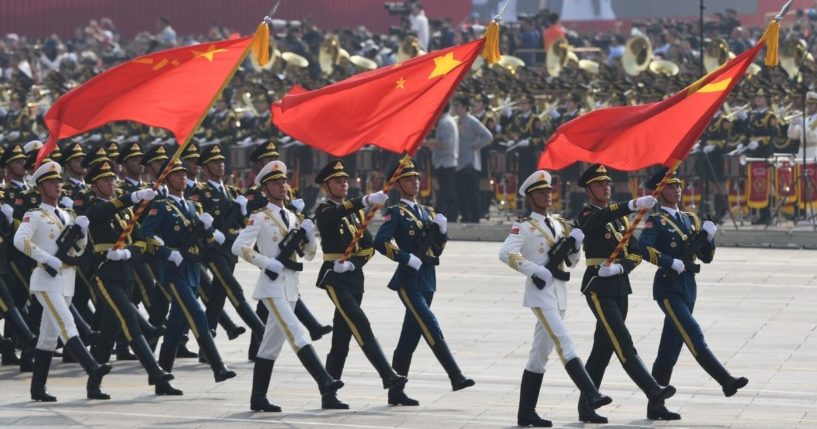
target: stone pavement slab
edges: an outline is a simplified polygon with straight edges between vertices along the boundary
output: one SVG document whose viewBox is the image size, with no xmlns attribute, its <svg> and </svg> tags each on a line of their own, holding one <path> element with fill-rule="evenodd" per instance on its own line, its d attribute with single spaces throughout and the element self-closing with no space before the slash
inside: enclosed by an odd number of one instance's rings
<svg viewBox="0 0 817 429">
<path fill-rule="evenodd" d="M 348 411 L 322 411 L 317 387 L 286 346 L 275 366 L 269 397 L 285 411 L 279 414 L 256 414 L 248 409 L 253 364 L 245 359 L 249 334 L 229 342 L 221 331 L 216 340 L 225 360 L 240 376 L 216 385 L 208 368 L 193 359 L 177 360 L 175 385 L 185 391 L 184 397 L 157 397 L 147 385 L 146 375 L 135 362 L 114 362 L 114 371 L 104 379 L 104 388 L 112 395 L 112 401 L 87 401 L 84 392 L 85 377 L 77 365 L 54 362 L 48 386 L 60 402 L 48 404 L 30 402 L 28 393 L 30 374 L 21 374 L 13 368 L 0 367 L 0 426 L 20 428 L 48 427 L 265 428 L 501 428 L 514 427 L 520 380 L 531 342 L 535 318 L 522 306 L 522 276 L 497 261 L 499 242 L 450 242 L 438 271 L 439 287 L 432 306 L 463 372 L 477 381 L 476 387 L 453 393 L 443 371 L 426 345 L 421 343 L 413 360 L 407 392 L 422 402 L 420 407 L 388 407 L 378 376 L 354 343 L 342 378 L 347 385 L 338 393 L 352 408 Z M 653 422 L 645 419 L 646 400 L 614 359 L 609 368 L 601 389 L 615 401 L 600 411 L 611 419 L 607 428 L 673 427 L 678 428 L 817 428 L 817 251 L 719 248 L 713 265 L 704 266 L 699 277 L 699 297 L 695 313 L 713 350 L 733 374 L 748 377 L 751 383 L 732 398 L 724 398 L 719 386 L 700 369 L 688 351 L 682 353 L 672 381 L 679 391 L 667 406 L 682 413 L 683 421 Z M 388 357 L 396 344 L 404 312 L 396 294 L 385 287 L 395 265 L 378 254 L 366 268 L 367 289 L 363 306 Z M 651 298 L 652 265 L 644 264 L 634 272 L 628 324 L 640 355 L 649 367 L 655 357 L 663 316 Z M 554 354 L 547 367 L 538 408 L 541 415 L 554 421 L 554 427 L 573 428 L 587 426 L 577 421 L 576 404 L 578 393 Z M 573 280 L 566 319 L 581 357 L 587 356 L 592 345 L 593 317 Z M 304 300 L 322 322 L 331 322 L 332 306 L 324 292 L 314 287 L 319 262 L 305 263 L 301 291 Z M 259 272 L 242 261 L 235 272 L 249 297 Z M 330 346 L 329 336 L 314 343 L 319 355 L 325 356 Z"/>
</svg>

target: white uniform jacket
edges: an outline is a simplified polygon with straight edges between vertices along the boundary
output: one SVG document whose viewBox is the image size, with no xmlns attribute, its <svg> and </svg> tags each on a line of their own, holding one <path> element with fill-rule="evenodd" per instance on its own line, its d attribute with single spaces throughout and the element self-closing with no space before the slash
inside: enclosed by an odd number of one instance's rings
<svg viewBox="0 0 817 429">
<path fill-rule="evenodd" d="M 289 227 L 284 223 L 279 214 L 280 208 L 269 203 L 266 207 L 251 214 L 245 228 L 241 230 L 231 249 L 234 254 L 264 270 L 271 259 L 276 258 L 280 251 L 279 244 L 289 230 L 294 230 L 300 228 L 300 220 L 298 216 L 284 208 L 284 212 L 287 217 Z M 252 296 L 256 300 L 266 298 L 284 298 L 290 301 L 298 301 L 298 272 L 285 268 L 282 273 L 273 282 L 262 270 Z M 314 238 L 304 246 L 304 259 L 311 260 L 315 257 L 317 246 Z M 253 249 L 257 245 L 257 250 Z"/>
<path fill-rule="evenodd" d="M 544 265 L 549 261 L 548 254 L 549 249 L 562 237 L 567 237 L 571 228 L 569 224 L 559 217 L 549 216 L 551 224 L 555 231 L 555 237 L 546 224 L 544 216 L 532 212 L 531 217 L 519 220 L 513 224 L 511 232 L 505 240 L 500 250 L 499 256 L 500 260 L 526 276 L 523 307 L 536 307 L 548 309 L 566 310 L 567 299 L 566 292 L 566 282 L 561 280 L 553 279 L 553 283 L 539 290 L 531 279 L 538 267 Z M 579 249 L 568 256 L 570 266 L 574 266 L 580 257 Z"/>
<path fill-rule="evenodd" d="M 39 208 L 25 213 L 18 229 L 14 237 L 14 244 L 17 249 L 33 259 L 38 263 L 30 278 L 30 291 L 58 293 L 64 296 L 73 296 L 74 292 L 76 271 L 75 267 L 64 264 L 55 277 L 53 277 L 45 271 L 43 264 L 49 256 L 55 255 L 58 249 L 57 239 L 65 228 L 73 223 L 73 217 L 65 210 L 59 208 L 63 221 L 58 220 L 53 207 L 42 203 Z M 72 256 L 77 256 L 82 253 L 87 243 L 87 233 L 77 242 L 81 249 L 78 253 L 73 249 L 68 253 Z"/>
</svg>

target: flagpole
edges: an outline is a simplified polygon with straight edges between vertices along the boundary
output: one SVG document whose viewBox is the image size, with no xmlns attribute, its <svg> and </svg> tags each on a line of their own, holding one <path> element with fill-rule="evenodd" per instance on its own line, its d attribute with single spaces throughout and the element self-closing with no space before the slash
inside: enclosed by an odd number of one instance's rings
<svg viewBox="0 0 817 429">
<path fill-rule="evenodd" d="M 178 160 L 191 141 L 194 134 L 206 117 L 210 109 L 221 94 L 226 86 L 230 81 L 248 54 L 256 45 L 255 37 L 252 42 L 245 47 L 244 51 L 227 77 L 222 83 L 219 89 L 214 95 L 190 132 L 176 150 L 173 155 L 168 161 L 154 183 L 152 189 L 156 192 L 162 184 L 169 173 L 172 165 Z M 133 229 L 135 223 L 141 216 L 146 208 L 150 205 L 151 201 L 142 200 L 134 214 L 128 221 L 125 227 L 113 247 L 113 249 L 121 249 Z M 256 38 L 258 38 L 262 28 L 269 25 L 265 19 L 260 25 L 256 33 Z"/>
</svg>

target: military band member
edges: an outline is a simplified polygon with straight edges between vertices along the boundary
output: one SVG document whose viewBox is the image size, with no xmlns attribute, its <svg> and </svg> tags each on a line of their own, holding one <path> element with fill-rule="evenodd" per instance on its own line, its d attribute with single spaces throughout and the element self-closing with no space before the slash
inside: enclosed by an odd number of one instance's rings
<svg viewBox="0 0 817 429">
<path fill-rule="evenodd" d="M 415 168 L 413 161 L 409 161 L 397 179 L 396 186 L 401 198 L 398 204 L 387 209 L 384 222 L 375 236 L 374 243 L 376 250 L 399 265 L 387 287 L 397 292 L 406 309 L 401 332 L 392 360 L 392 367 L 400 375 L 407 376 L 413 354 L 422 336 L 449 377 L 453 390 L 457 391 L 475 385 L 474 380 L 465 377 L 456 362 L 444 338 L 438 322 L 430 307 L 436 288 L 436 265 L 448 239 L 446 218 L 441 214 L 436 214 L 432 208 L 418 204 L 416 199 L 420 188 L 419 172 Z M 393 405 L 416 406 L 420 402 L 405 395 L 403 385 L 389 390 L 388 402 Z"/>
<path fill-rule="evenodd" d="M 157 193 L 151 189 L 143 189 L 116 198 L 116 176 L 113 164 L 107 160 L 91 166 L 86 176 L 92 187 L 95 197 L 85 211 L 91 223 L 88 231 L 93 244 L 94 283 L 104 307 L 100 325 L 101 337 L 92 348 L 92 353 L 97 362 L 108 362 L 117 335 L 121 334 L 134 351 L 140 362 L 147 372 L 149 385 L 167 382 L 174 377 L 161 369 L 140 327 L 138 312 L 131 301 L 135 276 L 133 266 L 142 264 L 147 244 L 137 224 L 126 238 L 122 248 L 113 249 L 121 234 L 134 215 L 130 207 L 143 201 L 151 201 Z"/>
<path fill-rule="evenodd" d="M 5 142 L 11 144 L 21 144 L 29 140 L 33 136 L 32 127 L 33 122 L 24 109 L 26 98 L 25 94 L 18 91 L 13 91 L 9 98 L 8 109 L 0 122 L 0 128 L 6 132 L 5 137 Z"/>
<path fill-rule="evenodd" d="M 220 145 L 214 144 L 203 149 L 197 163 L 206 173 L 208 181 L 199 185 L 190 198 L 200 203 L 205 212 L 213 214 L 215 220 L 213 224 L 215 241 L 207 250 L 205 258 L 206 267 L 211 271 L 214 277 L 207 304 L 207 314 L 209 326 L 215 327 L 223 310 L 225 299 L 229 297 L 230 302 L 244 321 L 257 336 L 263 335 L 264 324 L 255 313 L 245 299 L 241 286 L 232 274 L 238 258 L 229 251 L 243 224 L 244 217 L 247 213 L 247 198 L 240 194 L 240 190 L 232 186 L 226 185 L 222 182 L 225 172 L 225 159 Z"/>
<path fill-rule="evenodd" d="M 652 375 L 659 384 L 669 384 L 672 372 L 684 344 L 702 368 L 721 385 L 725 396 L 731 396 L 748 383 L 748 379 L 732 377 L 715 356 L 705 341 L 702 330 L 692 314 L 697 296 L 697 288 L 694 269 L 700 269 L 694 262 L 698 259 L 707 265 L 714 259 L 716 225 L 710 221 L 702 222 L 693 212 L 684 212 L 678 207 L 682 197 L 683 181 L 671 176 L 658 198 L 661 206 L 657 213 L 651 213 L 638 240 L 643 254 L 648 256 L 650 263 L 658 266 L 653 282 L 653 296 L 665 316 L 657 357 L 652 369 Z M 647 418 L 657 420 L 680 420 L 680 415 L 666 409 L 663 402 L 649 402 L 647 410 Z M 655 189 L 668 170 L 662 168 L 644 185 L 649 189 Z M 702 234 L 707 235 L 698 249 L 686 259 L 687 247 Z"/>
<path fill-rule="evenodd" d="M 341 262 L 339 259 L 362 224 L 364 217 L 363 208 L 382 204 L 389 198 L 382 191 L 346 201 L 349 189 L 348 173 L 342 160 L 332 160 L 317 175 L 315 181 L 323 190 L 328 199 L 316 208 L 316 221 L 321 237 L 321 245 L 324 255 L 324 262 L 319 272 L 317 286 L 325 290 L 335 306 L 333 325 L 332 345 L 326 360 L 327 371 L 337 380 L 341 377 L 349 349 L 349 343 L 353 337 L 382 379 L 384 388 L 395 388 L 405 385 L 406 379 L 395 372 L 374 335 L 368 319 L 361 306 L 364 290 L 364 280 L 363 267 L 373 255 L 374 251 L 372 234 L 366 229 L 348 261 Z M 338 400 L 335 394 L 329 394 L 322 397 L 322 409 L 348 409 L 348 405 Z"/>
<path fill-rule="evenodd" d="M 806 109 L 805 128 L 803 125 L 803 116 L 798 116 L 792 120 L 788 128 L 788 138 L 792 141 L 797 142 L 789 145 L 795 149 L 793 153 L 797 153 L 796 147 L 799 147 L 798 159 L 805 157 L 812 160 L 817 157 L 817 92 L 809 91 L 806 96 Z M 803 143 L 803 135 L 805 129 L 805 143 Z"/>
<path fill-rule="evenodd" d="M 158 258 L 167 261 L 159 266 L 160 282 L 168 288 L 173 298 L 167 322 L 167 328 L 160 351 L 159 360 L 161 367 L 168 371 L 172 371 L 178 347 L 184 334 L 190 329 L 212 370 L 216 382 L 221 382 L 236 376 L 236 373 L 228 369 L 223 362 L 210 332 L 204 311 L 197 300 L 195 290 L 199 284 L 200 267 L 198 262 L 204 239 L 210 240 L 213 233 L 213 217 L 209 213 L 199 214 L 195 205 L 184 199 L 183 193 L 185 188 L 185 170 L 180 161 L 176 161 L 168 167 L 169 171 L 166 177 L 168 197 L 154 201 L 142 225 L 142 230 L 145 237 L 158 239 L 159 243 L 155 252 Z M 164 394 L 156 385 L 156 394 Z"/>
<path fill-rule="evenodd" d="M 564 219 L 548 213 L 552 203 L 550 173 L 540 169 L 527 178 L 519 188 L 519 195 L 527 199 L 532 211 L 531 215 L 515 222 L 499 253 L 500 260 L 526 276 L 523 306 L 530 308 L 537 320 L 533 342 L 526 367 L 522 377 L 517 422 L 519 426 L 550 427 L 553 423 L 539 417 L 535 410 L 548 358 L 554 347 L 569 376 L 579 389 L 588 409 L 596 409 L 611 402 L 610 398 L 600 393 L 577 355 L 570 335 L 563 321 L 567 303 L 566 273 L 563 265 L 574 266 L 578 262 L 584 235 L 580 229 L 571 227 Z M 559 272 L 554 273 L 546 266 L 550 261 L 551 249 L 555 249 L 561 240 L 563 246 L 570 246 L 565 258 L 553 269 Z M 534 282 L 534 278 L 540 279 L 541 287 Z"/>
<path fill-rule="evenodd" d="M 73 356 L 89 376 L 86 387 L 88 399 L 110 399 L 100 388 L 102 378 L 111 370 L 110 364 L 98 364 L 88 351 L 80 338 L 72 315 L 68 307 L 74 294 L 75 268 L 56 256 L 59 250 L 57 240 L 66 228 L 76 226 L 80 228 L 80 233 L 75 245 L 66 254 L 71 257 L 79 257 L 87 242 L 88 218 L 83 216 L 73 219 L 69 213 L 58 207 L 62 184 L 62 169 L 56 162 L 50 161 L 39 167 L 32 176 L 40 193 L 42 201 L 38 209 L 26 212 L 14 238 L 15 247 L 38 263 L 30 278 L 31 292 L 43 308 L 40 333 L 34 353 L 34 370 L 31 386 L 31 399 L 37 401 L 53 402 L 57 399 L 47 393 L 46 385 L 52 353 L 56 349 L 58 338 L 63 341 L 65 351 Z M 57 272 L 53 277 L 47 272 L 46 268 Z"/>
<path fill-rule="evenodd" d="M 294 309 L 298 296 L 298 271 L 285 266 L 279 259 L 282 250 L 278 243 L 294 232 L 305 234 L 305 242 L 297 243 L 302 249 L 306 260 L 313 259 L 317 248 L 313 222 L 308 219 L 301 221 L 297 215 L 283 206 L 287 191 L 286 167 L 283 162 L 275 160 L 268 163 L 256 176 L 255 184 L 262 186 L 269 202 L 267 206 L 251 214 L 246 226 L 232 244 L 232 252 L 261 269 L 252 298 L 260 300 L 268 307 L 269 315 L 254 364 L 253 383 L 250 405 L 251 410 L 265 412 L 280 412 L 281 408 L 270 403 L 266 396 L 274 364 L 285 341 L 289 342 L 304 367 L 317 382 L 321 395 L 333 394 L 343 386 L 343 382 L 337 380 L 326 371 L 295 315 Z M 297 258 L 296 253 L 289 258 Z"/>
<path fill-rule="evenodd" d="M 627 215 L 636 211 L 650 209 L 657 201 L 651 196 L 640 197 L 625 203 L 610 203 L 611 180 L 604 165 L 594 164 L 583 173 L 578 182 L 585 190 L 589 202 L 580 213 L 577 223 L 585 234 L 584 249 L 587 266 L 582 282 L 581 289 L 596 320 L 593 347 L 585 366 L 595 385 L 599 388 L 605 371 L 614 352 L 627 374 L 645 394 L 650 401 L 657 402 L 673 396 L 675 392 L 675 387 L 659 385 L 646 368 L 638 355 L 625 322 L 628 309 L 628 295 L 632 293 L 628 274 L 643 260 L 636 241 L 632 236 L 614 263 L 606 266 L 606 260 L 612 253 L 629 226 Z M 595 423 L 607 423 L 607 418 L 599 415 L 587 406 L 587 402 L 583 396 L 578 403 L 579 419 L 584 422 Z"/>
<path fill-rule="evenodd" d="M 754 108 L 748 116 L 745 124 L 746 138 L 743 144 L 738 145 L 738 149 L 742 152 L 745 150 L 747 156 L 755 158 L 766 158 L 775 152 L 775 144 L 780 144 L 780 140 L 784 137 L 781 131 L 779 120 L 775 114 L 769 108 L 769 96 L 765 89 L 760 88 L 755 94 L 754 101 Z"/>
</svg>

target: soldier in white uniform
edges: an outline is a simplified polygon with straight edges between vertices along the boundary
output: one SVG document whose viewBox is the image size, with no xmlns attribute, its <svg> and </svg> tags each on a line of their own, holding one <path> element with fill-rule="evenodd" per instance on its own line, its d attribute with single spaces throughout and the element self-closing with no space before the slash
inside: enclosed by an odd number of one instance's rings
<svg viewBox="0 0 817 429">
<path fill-rule="evenodd" d="M 812 161 L 817 157 L 817 92 L 809 91 L 806 96 L 806 104 L 807 104 L 805 133 L 806 142 L 802 143 L 803 135 L 803 120 L 802 116 L 798 116 L 792 120 L 788 128 L 788 139 L 800 142 L 800 150 L 797 159 L 802 159 L 805 151 L 805 157 Z"/>
<path fill-rule="evenodd" d="M 274 363 L 280 353 L 284 340 L 288 341 L 303 365 L 318 384 L 322 395 L 332 394 L 343 386 L 342 382 L 333 378 L 326 370 L 310 343 L 308 334 L 301 326 L 294 312 L 294 308 L 298 299 L 298 271 L 284 265 L 279 258 L 281 251 L 279 244 L 289 234 L 302 229 L 305 234 L 305 242 L 300 244 L 306 260 L 312 260 L 317 249 L 313 222 L 308 219 L 301 222 L 296 214 L 285 208 L 284 201 L 287 195 L 286 167 L 283 162 L 276 160 L 266 164 L 257 175 L 255 183 L 263 189 L 269 201 L 267 205 L 251 214 L 244 229 L 240 232 L 231 249 L 233 253 L 261 269 L 252 298 L 262 301 L 269 311 L 263 337 L 255 360 L 250 410 L 266 412 L 280 412 L 281 408 L 268 402 L 266 396 Z M 298 254 L 294 254 L 291 261 L 284 260 L 291 266 Z"/>
<path fill-rule="evenodd" d="M 63 341 L 65 350 L 80 363 L 89 376 L 86 387 L 88 399 L 110 399 L 109 395 L 100 390 L 101 378 L 112 370 L 110 364 L 98 364 L 88 351 L 80 338 L 69 307 L 74 291 L 76 267 L 57 257 L 59 236 L 67 229 L 80 229 L 76 245 L 67 253 L 68 257 L 77 257 L 82 254 L 87 242 L 88 218 L 82 215 L 75 219 L 65 210 L 57 207 L 62 193 L 62 169 L 58 163 L 49 161 L 38 168 L 31 177 L 36 184 L 42 201 L 37 209 L 26 212 L 14 238 L 15 247 L 38 263 L 30 278 L 30 290 L 43 308 L 39 337 L 34 354 L 34 367 L 31 386 L 31 398 L 36 401 L 53 402 L 57 399 L 47 393 L 46 382 L 53 352 L 56 348 L 58 339 Z M 47 270 L 55 272 L 53 277 Z"/>
<path fill-rule="evenodd" d="M 528 361 L 522 376 L 518 414 L 518 426 L 551 427 L 551 421 L 539 417 L 535 410 L 548 357 L 554 348 L 569 375 L 593 409 L 610 403 L 612 399 L 599 393 L 576 353 L 571 338 L 563 321 L 566 308 L 566 282 L 570 275 L 564 271 L 564 265 L 574 266 L 580 257 L 580 250 L 584 235 L 580 229 L 571 227 L 564 219 L 547 213 L 552 203 L 550 174 L 542 169 L 531 174 L 520 186 L 519 195 L 526 198 L 533 211 L 529 217 L 520 219 L 513 224 L 511 232 L 502 245 L 499 256 L 500 260 L 526 276 L 523 306 L 531 309 L 537 320 L 534 333 L 534 338 Z M 551 255 L 562 260 L 547 268 Z M 556 252 L 561 246 L 565 246 L 561 252 Z"/>
</svg>

